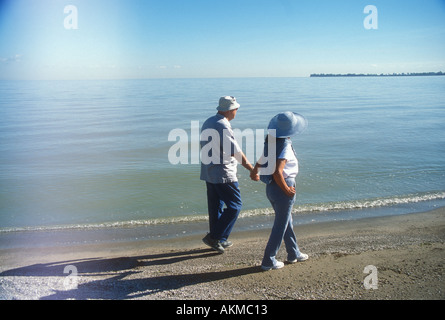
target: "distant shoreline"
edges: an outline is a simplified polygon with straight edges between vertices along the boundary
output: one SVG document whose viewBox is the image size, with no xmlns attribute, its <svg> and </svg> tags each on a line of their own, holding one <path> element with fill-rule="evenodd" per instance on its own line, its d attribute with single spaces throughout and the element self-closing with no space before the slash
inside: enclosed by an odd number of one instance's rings
<svg viewBox="0 0 445 320">
<path fill-rule="evenodd" d="M 435 72 L 413 73 L 406 73 L 378 74 L 358 74 L 354 73 L 342 74 L 311 74 L 310 77 L 393 77 L 414 76 L 444 76 L 445 74 L 445 73 L 441 71 L 439 72 Z"/>
</svg>

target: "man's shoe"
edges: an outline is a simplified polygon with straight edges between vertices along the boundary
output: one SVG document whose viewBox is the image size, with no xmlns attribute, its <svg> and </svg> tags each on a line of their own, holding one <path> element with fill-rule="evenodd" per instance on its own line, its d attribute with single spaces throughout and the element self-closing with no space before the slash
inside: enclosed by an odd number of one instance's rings
<svg viewBox="0 0 445 320">
<path fill-rule="evenodd" d="M 267 271 L 271 270 L 280 269 L 284 267 L 284 263 L 279 261 L 277 261 L 277 263 L 273 266 L 269 267 L 265 266 L 261 266 L 262 270 Z"/>
<path fill-rule="evenodd" d="M 233 243 L 231 241 L 225 240 L 223 241 L 219 241 L 220 245 L 225 249 L 233 246 Z"/>
<path fill-rule="evenodd" d="M 209 234 L 207 234 L 202 240 L 203 242 L 214 250 L 219 252 L 220 253 L 224 253 L 224 249 L 221 245 L 218 240 L 215 240 L 211 238 Z"/>
</svg>

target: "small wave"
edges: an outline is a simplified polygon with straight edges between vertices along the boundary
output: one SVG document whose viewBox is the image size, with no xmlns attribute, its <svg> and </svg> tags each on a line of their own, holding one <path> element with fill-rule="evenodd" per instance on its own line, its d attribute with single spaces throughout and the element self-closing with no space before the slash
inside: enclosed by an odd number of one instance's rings
<svg viewBox="0 0 445 320">
<path fill-rule="evenodd" d="M 358 210 L 371 208 L 386 207 L 403 204 L 416 203 L 426 201 L 445 199 L 445 192 L 432 192 L 434 193 L 415 194 L 400 196 L 381 198 L 333 202 L 319 203 L 315 204 L 295 205 L 293 209 L 293 214 L 301 214 L 319 212 L 323 212 L 345 210 Z M 240 217 L 244 218 L 265 215 L 269 215 L 274 213 L 273 208 L 265 208 L 263 209 L 254 209 L 241 212 Z"/>
<path fill-rule="evenodd" d="M 199 222 L 208 220 L 207 216 L 201 215 L 197 215 L 195 216 L 172 217 L 164 218 L 157 218 L 141 220 L 117 221 L 113 222 L 95 223 L 87 224 L 43 226 L 29 227 L 0 228 L 0 233 L 14 232 L 33 231 L 54 231 L 73 230 L 77 230 L 113 228 L 128 228 L 142 226 L 149 226 L 171 224 L 176 224 L 194 222 Z"/>
<path fill-rule="evenodd" d="M 334 211 L 341 210 L 355 210 L 372 208 L 385 207 L 396 205 L 414 203 L 436 200 L 445 199 L 445 192 L 433 192 L 431 193 L 415 194 L 391 197 L 360 200 L 356 200 L 339 202 L 331 202 L 319 204 L 311 204 L 294 207 L 294 213 L 301 213 Z"/>
<path fill-rule="evenodd" d="M 318 212 L 324 212 L 344 210 L 358 210 L 371 208 L 386 207 L 403 204 L 416 203 L 420 202 L 445 199 L 445 191 L 436 192 L 389 197 L 359 200 L 332 202 L 314 204 L 294 205 L 293 214 L 302 214 Z M 204 222 L 208 220 L 207 215 L 191 215 L 189 216 L 158 218 L 139 220 L 122 221 L 98 223 L 70 225 L 43 226 L 29 227 L 0 228 L 0 233 L 31 231 L 50 231 L 79 230 L 113 228 L 125 228 L 174 224 Z M 272 208 L 260 208 L 256 209 L 243 210 L 239 216 L 241 219 L 245 218 L 272 215 L 274 212 Z"/>
</svg>

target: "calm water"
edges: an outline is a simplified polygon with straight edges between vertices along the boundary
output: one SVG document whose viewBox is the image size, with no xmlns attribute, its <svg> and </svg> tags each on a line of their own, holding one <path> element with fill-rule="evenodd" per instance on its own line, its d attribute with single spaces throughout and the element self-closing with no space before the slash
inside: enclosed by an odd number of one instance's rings
<svg viewBox="0 0 445 320">
<path fill-rule="evenodd" d="M 223 95 L 235 95 L 241 106 L 236 119 L 232 121 L 232 127 L 240 129 L 265 129 L 270 118 L 279 112 L 289 110 L 306 115 L 310 127 L 302 134 L 292 140 L 300 162 L 300 173 L 297 179 L 297 194 L 296 215 L 319 212 L 324 215 L 347 209 L 387 208 L 397 204 L 415 204 L 432 200 L 441 202 L 445 195 L 445 77 L 387 77 L 381 78 L 281 78 L 259 79 L 188 79 L 93 81 L 30 81 L 0 82 L 0 230 L 43 229 L 95 226 L 101 227 L 157 224 L 161 222 L 201 221 L 206 215 L 205 185 L 199 178 L 199 164 L 171 165 L 167 152 L 177 142 L 168 140 L 169 131 L 178 128 L 186 130 L 190 142 L 196 140 L 191 131 L 191 121 L 197 121 L 201 124 L 214 113 L 219 97 Z M 244 202 L 242 216 L 260 216 L 272 212 L 264 193 L 264 183 L 250 181 L 244 168 L 239 166 L 240 186 Z"/>
</svg>

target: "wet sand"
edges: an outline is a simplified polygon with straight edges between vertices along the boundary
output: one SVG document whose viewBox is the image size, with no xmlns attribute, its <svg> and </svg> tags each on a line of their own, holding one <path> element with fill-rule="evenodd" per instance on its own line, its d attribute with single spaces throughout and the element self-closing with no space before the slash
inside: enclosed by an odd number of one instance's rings
<svg viewBox="0 0 445 320">
<path fill-rule="evenodd" d="M 364 300 L 385 299 L 394 300 L 417 299 L 432 299 L 443 300 L 445 296 L 444 264 L 445 260 L 445 207 L 433 211 L 395 216 L 318 223 L 296 226 L 295 230 L 301 250 L 309 255 L 309 260 L 293 264 L 286 264 L 283 269 L 262 272 L 260 264 L 270 230 L 237 232 L 236 226 L 231 237 L 234 245 L 223 254 L 219 254 L 206 247 L 201 240 L 202 236 L 187 236 L 166 240 L 157 240 L 26 249 L 22 248 L 0 250 L 0 299 L 81 299 L 214 300 L 274 300 L 317 299 Z M 277 257 L 283 261 L 286 257 L 284 244 Z M 363 271 L 368 265 L 370 269 L 367 274 Z"/>
</svg>

